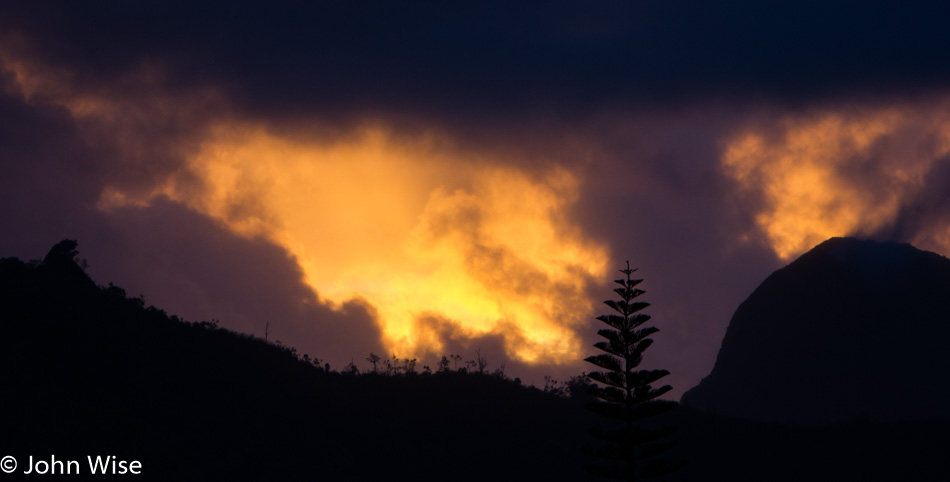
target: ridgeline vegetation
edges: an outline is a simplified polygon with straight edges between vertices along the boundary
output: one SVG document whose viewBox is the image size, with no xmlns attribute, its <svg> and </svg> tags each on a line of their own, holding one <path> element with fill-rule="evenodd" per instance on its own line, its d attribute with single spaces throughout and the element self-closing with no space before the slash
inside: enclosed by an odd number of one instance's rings
<svg viewBox="0 0 950 482">
<path fill-rule="evenodd" d="M 279 343 L 221 328 L 216 321 L 188 322 L 149 305 L 114 285 L 98 286 L 85 272 L 75 241 L 63 240 L 42 260 L 0 259 L 0 365 L 3 369 L 0 409 L 6 416 L 1 437 L 5 452 L 25 464 L 28 456 L 84 460 L 87 455 L 109 455 L 142 462 L 141 480 L 375 480 L 408 477 L 418 480 L 597 480 L 582 467 L 590 461 L 581 449 L 598 443 L 586 430 L 603 422 L 602 417 L 587 410 L 589 382 L 579 375 L 563 383 L 548 378 L 540 389 L 510 378 L 502 366 L 491 367 L 480 353 L 443 355 L 432 367 L 420 366 L 418 360 L 372 354 L 336 370 L 324 361 Z M 950 480 L 948 420 L 890 423 L 862 419 L 812 427 L 726 418 L 680 406 L 639 425 L 650 430 L 676 425 L 679 444 L 665 455 L 671 460 L 689 460 L 689 465 L 671 475 L 670 480 L 798 481 L 802 480 Z"/>
<path fill-rule="evenodd" d="M 297 480 L 317 475 L 328 480 L 381 480 L 394 474 L 411 474 L 419 480 L 485 480 L 497 476 L 501 467 L 513 478 L 585 479 L 578 458 L 585 421 L 571 416 L 578 411 L 566 384 L 549 379 L 543 388 L 527 386 L 505 374 L 503 365 L 492 369 L 478 351 L 470 361 L 457 354 L 443 356 L 435 367 L 418 366 L 417 360 L 369 354 L 362 369 L 354 361 L 337 371 L 320 358 L 298 353 L 293 347 L 221 328 L 216 321 L 188 322 L 149 305 L 114 285 L 98 286 L 85 272 L 74 241 L 64 239 L 42 260 L 27 262 L 11 258 L 0 259 L 0 358 L 4 371 L 2 410 L 9 415 L 2 437 L 5 449 L 24 463 L 29 455 L 85 460 L 87 454 L 107 454 L 142 461 L 145 480 Z M 524 457 L 564 463 L 524 465 Z"/>
</svg>

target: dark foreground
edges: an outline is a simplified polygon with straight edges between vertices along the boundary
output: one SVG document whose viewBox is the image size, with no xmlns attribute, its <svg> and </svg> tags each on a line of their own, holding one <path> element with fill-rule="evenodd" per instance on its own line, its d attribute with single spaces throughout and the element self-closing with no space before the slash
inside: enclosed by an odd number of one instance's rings
<svg viewBox="0 0 950 482">
<path fill-rule="evenodd" d="M 582 408 L 584 400 L 564 398 L 499 377 L 455 372 L 391 376 L 330 373 L 301 359 L 289 349 L 202 323 L 187 323 L 129 297 L 120 288 L 96 286 L 67 253 L 52 253 L 43 262 L 30 264 L 12 259 L 0 260 L 0 363 L 2 367 L 0 456 L 15 456 L 19 467 L 7 478 L 32 478 L 29 461 L 50 463 L 50 470 L 69 470 L 68 480 L 102 480 L 102 475 L 92 476 L 87 457 L 109 462 L 105 469 L 136 480 L 379 480 L 409 477 L 418 480 L 590 480 L 582 467 L 588 461 L 580 447 L 594 442 L 585 435 L 586 428 L 602 422 Z M 673 480 L 950 480 L 950 421 L 882 424 L 865 418 L 811 429 L 728 419 L 681 408 L 657 423 L 679 425 L 679 446 L 670 457 L 689 461 Z M 45 475 L 42 480 L 55 480 L 68 475 Z"/>
</svg>

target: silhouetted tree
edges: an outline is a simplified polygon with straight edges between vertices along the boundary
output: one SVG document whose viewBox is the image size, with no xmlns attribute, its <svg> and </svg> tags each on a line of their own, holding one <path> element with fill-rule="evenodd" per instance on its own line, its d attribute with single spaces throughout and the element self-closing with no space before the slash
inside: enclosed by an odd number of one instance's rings
<svg viewBox="0 0 950 482">
<path fill-rule="evenodd" d="M 66 265 L 77 264 L 78 249 L 78 243 L 76 240 L 64 239 L 52 247 L 45 257 L 43 263 L 47 265 L 54 265 L 61 264 Z"/>
<path fill-rule="evenodd" d="M 544 376 L 545 383 L 543 389 L 544 392 L 560 397 L 566 396 L 567 393 L 564 386 L 560 382 L 549 375 Z"/>
<path fill-rule="evenodd" d="M 593 345 L 604 353 L 588 357 L 587 361 L 603 369 L 586 374 L 590 379 L 598 383 L 591 386 L 588 393 L 600 400 L 587 405 L 589 409 L 601 415 L 621 422 L 620 428 L 609 430 L 596 428 L 591 430 L 592 435 L 606 442 L 606 446 L 590 451 L 591 455 L 606 459 L 606 463 L 587 466 L 590 472 L 603 477 L 632 481 L 667 474 L 679 467 L 657 456 L 670 448 L 676 442 L 661 442 L 660 439 L 675 431 L 675 427 L 652 429 L 638 426 L 637 421 L 668 411 L 676 406 L 676 402 L 655 399 L 672 389 L 669 384 L 655 389 L 650 385 L 670 373 L 666 370 L 636 370 L 642 360 L 643 353 L 654 341 L 648 337 L 660 330 L 654 327 L 642 327 L 651 317 L 640 312 L 650 304 L 634 300 L 645 292 L 635 287 L 643 280 L 630 278 L 634 270 L 628 266 L 620 271 L 626 277 L 614 281 L 621 286 L 613 290 L 620 296 L 620 300 L 608 300 L 604 303 L 616 312 L 596 318 L 611 327 L 597 331 L 605 340 Z"/>
<path fill-rule="evenodd" d="M 43 260 L 43 261 L 36 266 L 42 266 L 45 270 L 49 270 L 58 273 L 66 279 L 79 280 L 87 281 L 93 285 L 92 281 L 85 272 L 87 263 L 78 257 L 78 242 L 70 239 L 64 239 L 52 247 Z"/>
<path fill-rule="evenodd" d="M 400 366 L 398 357 L 394 354 L 392 354 L 391 358 L 383 361 L 384 373 L 389 376 L 398 375 L 402 367 Z"/>
<path fill-rule="evenodd" d="M 352 360 L 349 364 L 345 366 L 342 373 L 350 375 L 359 375 L 360 373 L 359 369 L 358 368 Z"/>
<path fill-rule="evenodd" d="M 579 375 L 571 376 L 567 382 L 565 382 L 565 388 L 569 397 L 573 399 L 580 399 L 588 394 L 591 386 L 593 385 L 586 373 Z"/>
<path fill-rule="evenodd" d="M 445 355 L 443 355 L 437 365 L 438 367 L 438 372 L 448 372 L 450 363 L 448 359 Z"/>
<path fill-rule="evenodd" d="M 487 359 L 480 355 L 480 349 L 476 349 L 476 359 L 478 371 L 480 374 L 484 374 L 488 364 Z"/>
<path fill-rule="evenodd" d="M 379 356 L 374 353 L 370 353 L 369 358 L 368 356 L 366 360 L 370 362 L 372 366 L 372 369 L 373 373 L 378 373 L 378 365 L 381 359 Z"/>
</svg>

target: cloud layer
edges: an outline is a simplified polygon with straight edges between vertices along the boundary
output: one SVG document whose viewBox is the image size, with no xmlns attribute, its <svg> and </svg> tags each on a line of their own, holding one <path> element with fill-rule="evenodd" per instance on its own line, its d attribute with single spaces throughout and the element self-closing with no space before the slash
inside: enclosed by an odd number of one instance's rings
<svg viewBox="0 0 950 482">
<path fill-rule="evenodd" d="M 831 236 L 854 235 L 910 241 L 923 248 L 950 254 L 947 238 L 950 219 L 934 211 L 943 208 L 932 193 L 946 191 L 947 177 L 939 175 L 946 171 L 950 149 L 950 113 L 946 99 L 936 98 L 925 104 L 892 103 L 882 107 L 866 106 L 822 109 L 815 112 L 788 116 L 769 124 L 760 125 L 726 139 L 723 168 L 759 206 L 755 216 L 756 231 L 761 232 L 780 258 L 789 260 Z M 925 224 L 911 217 L 925 209 L 933 215 Z"/>
<path fill-rule="evenodd" d="M 562 210 L 577 197 L 578 182 L 570 172 L 555 167 L 537 178 L 500 160 L 469 159 L 427 142 L 394 141 L 376 130 L 333 145 L 283 140 L 260 130 L 219 128 L 215 136 L 206 140 L 180 177 L 171 177 L 146 198 L 135 199 L 115 188 L 108 189 L 100 205 L 105 209 L 125 205 L 149 205 L 156 196 L 167 197 L 220 221 L 242 236 L 263 237 L 293 253 L 302 268 L 307 284 L 335 307 L 355 298 L 364 300 L 375 308 L 387 350 L 401 356 L 442 353 L 443 341 L 419 320 L 440 317 L 472 337 L 495 333 L 513 341 L 506 345 L 508 357 L 522 361 L 558 363 L 579 358 L 580 344 L 573 331 L 591 314 L 586 290 L 605 276 L 606 248 L 588 240 L 565 217 Z"/>
<path fill-rule="evenodd" d="M 428 356 L 458 350 L 471 359 L 476 349 L 538 381 L 541 373 L 577 374 L 596 334 L 597 301 L 611 296 L 607 283 L 626 258 L 639 267 L 656 324 L 663 330 L 645 364 L 671 369 L 675 388 L 687 389 L 709 372 L 730 314 L 770 271 L 829 236 L 856 235 L 905 241 L 950 254 L 947 188 L 948 65 L 938 60 L 950 47 L 944 6 L 869 2 L 600 3 L 595 7 L 574 2 L 446 4 L 346 3 L 263 7 L 241 3 L 9 2 L 0 7 L 0 162 L 2 254 L 36 258 L 62 237 L 78 238 L 97 281 L 113 281 L 186 318 L 218 318 L 225 326 L 260 335 L 268 320 L 277 338 L 339 366 L 373 351 L 405 351 Z"/>
</svg>

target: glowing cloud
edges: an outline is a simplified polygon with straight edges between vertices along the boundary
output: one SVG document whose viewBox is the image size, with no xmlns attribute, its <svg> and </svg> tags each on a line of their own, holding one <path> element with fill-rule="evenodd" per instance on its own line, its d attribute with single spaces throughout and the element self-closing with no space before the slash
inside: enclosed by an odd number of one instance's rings
<svg viewBox="0 0 950 482">
<path fill-rule="evenodd" d="M 375 306 L 386 346 L 401 356 L 439 354 L 445 337 L 502 335 L 508 355 L 526 362 L 566 363 L 578 359 L 582 347 L 574 330 L 588 321 L 593 310 L 585 291 L 592 283 L 601 284 L 606 276 L 606 248 L 589 240 L 570 223 L 566 210 L 578 195 L 579 181 L 571 171 L 553 165 L 542 174 L 510 166 L 512 159 L 486 159 L 453 149 L 447 141 L 431 135 L 409 140 L 395 138 L 383 129 L 370 129 L 345 137 L 317 140 L 273 134 L 264 126 L 212 120 L 229 117 L 223 98 L 212 88 L 195 88 L 187 98 L 169 97 L 164 91 L 164 75 L 160 66 L 145 63 L 124 77 L 127 83 L 111 89 L 78 90 L 70 81 L 70 73 L 28 60 L 11 49 L 0 50 L 0 62 L 12 73 L 16 87 L 27 100 L 62 106 L 68 110 L 90 140 L 111 147 L 126 164 L 126 174 L 108 180 L 97 205 L 102 212 L 128 205 L 147 207 L 154 196 L 165 196 L 221 221 L 240 235 L 266 238 L 295 254 L 309 285 L 333 306 L 358 297 Z"/>
<path fill-rule="evenodd" d="M 514 168 L 448 154 L 428 140 L 400 144 L 379 130 L 370 130 L 351 139 L 327 144 L 288 140 L 268 134 L 263 128 L 218 127 L 182 172 L 150 195 L 167 196 L 222 221 L 242 235 L 267 237 L 296 255 L 310 285 L 327 301 L 337 304 L 356 297 L 375 305 L 387 347 L 400 355 L 437 353 L 444 343 L 431 320 L 452 324 L 455 333 L 473 337 L 489 334 L 503 335 L 509 356 L 528 362 L 556 362 L 576 359 L 581 348 L 574 329 L 588 319 L 592 308 L 584 293 L 591 282 L 601 282 L 605 274 L 606 249 L 589 241 L 567 221 L 565 209 L 577 194 L 578 182 L 570 172 L 557 168 L 538 178 Z M 123 204 L 148 202 L 127 196 L 114 186 L 103 193 L 99 208 L 106 209 Z"/>
<path fill-rule="evenodd" d="M 941 108 L 893 107 L 884 109 L 857 111 L 828 111 L 816 115 L 785 118 L 777 128 L 755 128 L 742 132 L 728 140 L 722 156 L 722 166 L 726 174 L 735 180 L 756 206 L 755 223 L 777 255 L 784 260 L 798 255 L 829 237 L 851 235 L 872 235 L 895 223 L 904 208 L 930 183 L 939 182 L 927 177 L 950 150 L 950 111 Z M 914 238 L 905 240 L 945 250 L 950 246 L 929 235 L 926 240 L 919 232 Z"/>
</svg>

